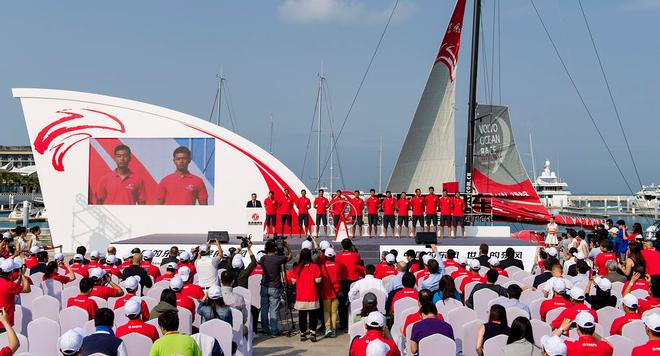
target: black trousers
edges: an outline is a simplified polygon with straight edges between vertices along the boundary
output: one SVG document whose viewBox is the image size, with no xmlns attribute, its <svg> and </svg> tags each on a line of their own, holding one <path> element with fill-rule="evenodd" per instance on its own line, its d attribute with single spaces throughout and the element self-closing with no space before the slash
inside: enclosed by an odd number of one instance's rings
<svg viewBox="0 0 660 356">
<path fill-rule="evenodd" d="M 299 323 L 301 334 L 308 331 L 316 332 L 318 312 L 317 310 L 299 310 Z M 309 318 L 309 324 L 307 323 Z M 308 328 L 309 325 L 309 330 Z"/>
<path fill-rule="evenodd" d="M 340 283 L 340 287 L 343 293 L 344 298 L 339 299 L 339 304 L 338 308 L 339 320 L 340 328 L 344 330 L 348 330 L 350 323 L 348 319 L 349 310 L 350 306 L 348 303 L 348 293 L 350 289 L 350 285 L 355 281 L 349 281 L 341 280 Z"/>
<path fill-rule="evenodd" d="M 257 332 L 259 324 L 260 309 L 257 308 L 253 306 L 250 306 L 251 310 L 252 319 L 253 327 L 253 332 Z"/>
</svg>

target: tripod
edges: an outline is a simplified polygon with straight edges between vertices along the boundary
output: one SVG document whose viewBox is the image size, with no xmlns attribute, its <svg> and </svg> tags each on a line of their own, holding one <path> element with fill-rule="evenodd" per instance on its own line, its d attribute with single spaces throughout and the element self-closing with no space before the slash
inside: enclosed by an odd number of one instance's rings
<svg viewBox="0 0 660 356">
<path fill-rule="evenodd" d="M 291 291 L 291 286 L 288 285 L 286 277 L 286 265 L 282 265 L 280 268 L 280 275 L 281 283 L 283 287 L 282 292 L 280 296 L 283 307 L 284 308 L 280 308 L 279 313 L 280 313 L 279 318 L 281 325 L 280 330 L 290 338 L 293 334 L 296 327 L 294 319 L 292 310 L 293 306 L 290 304 L 289 297 L 290 293 L 295 293 L 295 290 Z"/>
</svg>

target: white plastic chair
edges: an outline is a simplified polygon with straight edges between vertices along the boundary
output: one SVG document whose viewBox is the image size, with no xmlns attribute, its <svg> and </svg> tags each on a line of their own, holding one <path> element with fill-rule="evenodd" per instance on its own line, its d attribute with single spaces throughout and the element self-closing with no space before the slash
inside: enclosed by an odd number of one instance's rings
<svg viewBox="0 0 660 356">
<path fill-rule="evenodd" d="M 120 297 L 109 297 L 107 301 L 107 308 L 114 310 L 115 305 L 118 299 L 122 298 Z"/>
<path fill-rule="evenodd" d="M 161 296 L 162 291 L 169 288 L 158 286 L 153 286 L 145 295 L 159 301 Z"/>
<path fill-rule="evenodd" d="M 477 336 L 480 329 L 483 324 L 482 321 L 477 319 L 467 323 L 463 325 L 460 330 L 460 334 L 455 332 L 455 336 L 458 348 L 460 345 L 460 350 L 462 351 L 462 355 L 467 356 L 477 356 L 476 350 L 477 340 Z"/>
<path fill-rule="evenodd" d="M 447 322 L 452 326 L 453 330 L 459 330 L 465 324 L 478 319 L 475 311 L 469 308 L 465 307 L 459 307 L 452 310 L 444 317 Z"/>
<path fill-rule="evenodd" d="M 58 339 L 60 335 L 60 325 L 54 320 L 48 318 L 42 317 L 32 321 L 28 325 L 28 334 L 29 352 L 30 352 L 38 356 L 50 356 L 58 354 Z"/>
<path fill-rule="evenodd" d="M 349 346 L 353 339 L 357 337 L 361 337 L 365 335 L 366 331 L 365 330 L 364 322 L 361 320 L 362 321 L 355 322 L 350 324 L 349 329 Z"/>
<path fill-rule="evenodd" d="M 613 335 L 604 339 L 613 347 L 613 356 L 628 356 L 632 354 L 632 349 L 636 346 L 634 341 L 626 337 L 619 335 Z"/>
<path fill-rule="evenodd" d="M 190 336 L 195 340 L 198 345 L 203 356 L 208 356 L 212 354 L 214 344 L 216 340 L 211 336 L 204 334 L 200 333 L 197 333 Z"/>
<path fill-rule="evenodd" d="M 516 266 L 510 266 L 504 269 L 504 271 L 506 271 L 510 278 L 514 276 L 517 273 L 523 270 Z"/>
<path fill-rule="evenodd" d="M 43 291 L 45 295 L 48 295 L 53 297 L 60 301 L 61 301 L 61 296 L 63 288 L 63 287 L 62 283 L 56 280 L 52 279 L 47 279 L 49 280 L 43 281 L 41 282 L 41 286 Z"/>
<path fill-rule="evenodd" d="M 85 331 L 86 335 L 90 335 L 96 331 L 95 326 L 95 322 L 92 318 L 92 320 L 89 320 L 84 324 L 83 329 Z"/>
<path fill-rule="evenodd" d="M 46 317 L 57 322 L 59 319 L 60 301 L 52 297 L 47 295 L 43 295 L 34 299 L 31 306 L 32 314 L 33 319 L 37 319 L 41 317 Z"/>
<path fill-rule="evenodd" d="M 404 308 L 403 311 L 397 311 L 397 316 L 395 316 L 392 328 L 390 330 L 391 335 L 396 344 L 400 351 L 403 351 L 405 343 L 403 336 L 400 330 L 408 316 L 419 312 L 419 308 L 416 306 L 414 307 Z"/>
<path fill-rule="evenodd" d="M 504 286 L 505 285 L 511 281 L 510 278 L 506 277 L 502 275 L 499 275 L 498 279 L 496 280 L 495 284 Z"/>
<path fill-rule="evenodd" d="M 508 337 L 507 335 L 499 335 L 492 337 L 484 342 L 483 349 L 484 356 L 489 356 L 500 355 L 502 354 L 502 350 L 506 344 Z"/>
<path fill-rule="evenodd" d="M 466 300 L 468 299 L 472 291 L 476 285 L 480 283 L 475 281 L 473 282 L 471 282 L 465 285 L 464 294 L 464 298 L 462 299 Z"/>
<path fill-rule="evenodd" d="M 26 336 L 23 335 L 19 333 L 16 334 L 16 335 L 19 341 L 19 347 L 16 352 L 17 353 L 27 353 L 29 349 L 29 342 Z M 7 334 L 6 332 L 1 334 L 0 335 L 0 348 L 2 348 L 6 346 L 8 346 Z"/>
<path fill-rule="evenodd" d="M 560 307 L 551 310 L 547 312 L 546 317 L 546 322 L 550 324 L 553 320 L 554 321 L 565 308 L 564 307 Z"/>
<path fill-rule="evenodd" d="M 241 311 L 232 307 L 231 309 L 232 317 L 232 339 L 236 344 L 238 346 L 242 348 L 245 344 L 243 334 L 243 315 Z"/>
<path fill-rule="evenodd" d="M 454 281 L 456 290 L 460 291 L 460 286 L 462 282 L 462 280 L 467 276 L 465 275 L 457 277 Z"/>
<path fill-rule="evenodd" d="M 445 274 L 450 275 L 454 272 L 458 270 L 458 267 L 454 266 L 449 266 L 451 267 L 447 267 L 445 271 Z"/>
<path fill-rule="evenodd" d="M 544 297 L 543 293 L 539 290 L 535 290 L 527 289 L 522 292 L 520 298 L 520 302 L 527 305 L 531 305 L 531 302 L 538 299 L 544 299 Z"/>
<path fill-rule="evenodd" d="M 99 309 L 100 308 L 106 308 L 107 306 L 107 300 L 104 299 L 100 297 L 94 296 L 92 296 L 88 298 L 91 299 L 95 301 Z"/>
<path fill-rule="evenodd" d="M 524 317 L 525 319 L 529 319 L 529 315 L 528 315 L 527 311 L 521 309 L 517 307 L 509 307 L 511 308 L 506 308 L 506 311 L 508 326 L 511 326 L 512 322 L 518 317 Z"/>
<path fill-rule="evenodd" d="M 474 293 L 473 298 L 473 308 L 476 312 L 477 316 L 480 320 L 485 321 L 488 319 L 487 315 L 489 308 L 489 302 L 499 297 L 499 295 L 494 291 L 490 289 L 485 288 L 479 290 Z"/>
<path fill-rule="evenodd" d="M 139 333 L 132 332 L 121 337 L 126 348 L 128 355 L 148 355 L 153 344 L 152 340 L 148 337 Z"/>
<path fill-rule="evenodd" d="M 649 296 L 649 292 L 646 290 L 640 289 L 636 289 L 634 290 L 633 290 L 629 293 L 640 299 L 645 299 Z"/>
<path fill-rule="evenodd" d="M 76 285 L 68 285 L 62 290 L 61 295 L 61 305 L 65 307 L 66 307 L 68 300 L 71 298 L 78 296 L 80 293 L 79 287 Z"/>
<path fill-rule="evenodd" d="M 624 283 L 622 282 L 616 281 L 618 282 L 612 282 L 611 293 L 611 295 L 613 295 L 617 297 L 617 299 L 623 298 L 622 297 L 622 293 L 624 285 Z"/>
<path fill-rule="evenodd" d="M 62 334 L 69 330 L 78 327 L 83 328 L 85 324 L 89 319 L 89 316 L 86 310 L 76 306 L 72 306 L 64 309 L 59 312 L 59 322 Z"/>
<path fill-rule="evenodd" d="M 654 308 L 646 311 L 642 314 L 642 318 L 649 316 L 651 314 L 660 314 L 660 308 Z"/>
<path fill-rule="evenodd" d="M 262 308 L 261 307 L 261 297 L 260 295 L 262 275 L 253 275 L 248 278 L 248 289 L 251 294 L 251 305 L 258 309 Z"/>
<path fill-rule="evenodd" d="M 461 303 L 461 302 L 453 298 L 447 298 L 449 299 L 437 301 L 436 304 L 436 308 L 439 314 L 440 314 L 444 317 L 442 318 L 446 318 L 449 312 L 454 309 L 465 306 Z"/>
<path fill-rule="evenodd" d="M 538 347 L 542 348 L 541 339 L 543 335 L 552 335 L 552 328 L 548 323 L 544 322 L 539 319 L 531 319 L 530 322 L 532 326 L 534 342 Z"/>
<path fill-rule="evenodd" d="M 541 319 L 540 314 L 540 306 L 544 299 L 538 299 L 533 301 L 529 304 L 529 305 L 531 316 L 532 319 L 536 319 L 540 320 Z"/>
<path fill-rule="evenodd" d="M 37 286 L 40 288 L 41 284 L 41 282 L 43 279 L 44 273 L 42 272 L 36 272 L 32 274 L 29 274 L 29 276 L 33 283 L 34 283 L 32 287 Z"/>
<path fill-rule="evenodd" d="M 610 336 L 610 332 L 611 326 L 614 320 L 626 314 L 621 310 L 610 306 L 606 306 L 596 311 L 598 318 L 599 323 L 602 325 L 604 334 L 600 335 L 604 337 Z"/>
<path fill-rule="evenodd" d="M 532 275 L 528 275 L 530 276 L 524 277 L 521 281 L 524 285 L 531 286 L 533 286 L 534 281 L 536 276 Z M 517 274 L 522 274 L 520 273 L 519 273 Z"/>
<path fill-rule="evenodd" d="M 32 313 L 30 309 L 26 307 L 16 303 L 14 314 L 14 329 L 16 333 L 25 335 L 27 332 L 27 326 L 32 319 Z"/>
<path fill-rule="evenodd" d="M 123 307 L 115 309 L 114 312 L 114 324 L 115 328 L 124 325 L 129 322 L 129 318 L 125 315 L 125 311 L 124 307 Z"/>
<path fill-rule="evenodd" d="M 229 324 L 219 319 L 212 319 L 201 324 L 199 330 L 200 333 L 213 337 L 218 341 L 225 355 L 232 355 L 232 326 Z"/>
<path fill-rule="evenodd" d="M 160 338 L 163 334 L 162 333 L 162 331 L 158 323 L 158 321 L 157 317 L 146 322 L 148 324 L 153 325 L 156 329 Z"/>
<path fill-rule="evenodd" d="M 191 311 L 187 309 L 182 307 L 177 307 L 178 311 L 179 321 L 179 326 L 178 331 L 183 334 L 189 335 L 192 334 L 192 316 Z"/>
<path fill-rule="evenodd" d="M 436 355 L 441 353 L 438 351 L 442 349 L 441 354 L 446 355 L 456 355 L 456 344 L 453 340 L 443 335 L 439 334 L 435 334 L 423 338 L 419 342 L 418 349 L 419 347 L 419 355 Z"/>
<path fill-rule="evenodd" d="M 33 300 L 41 296 L 43 296 L 43 291 L 39 288 L 31 288 L 31 291 L 28 293 L 23 293 L 19 294 L 20 302 L 20 304 L 28 308 L 31 308 Z"/>
<path fill-rule="evenodd" d="M 635 346 L 639 346 L 648 342 L 648 335 L 646 334 L 645 323 L 641 320 L 635 320 L 630 322 L 623 326 L 622 331 L 622 336 L 626 337 L 630 339 L 634 342 Z"/>
<path fill-rule="evenodd" d="M 394 319 L 396 322 L 397 318 L 401 319 L 402 317 L 401 312 L 405 310 L 410 308 L 414 308 L 417 309 L 419 304 L 417 300 L 413 298 L 409 297 L 405 297 L 398 300 L 393 304 L 394 315 Z"/>
</svg>

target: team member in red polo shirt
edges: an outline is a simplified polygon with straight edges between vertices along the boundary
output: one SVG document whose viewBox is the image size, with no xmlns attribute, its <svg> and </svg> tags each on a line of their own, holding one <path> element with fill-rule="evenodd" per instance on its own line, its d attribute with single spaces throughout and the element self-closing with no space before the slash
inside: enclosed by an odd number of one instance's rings
<svg viewBox="0 0 660 356">
<path fill-rule="evenodd" d="M 354 192 L 354 197 L 350 200 L 351 212 L 350 214 L 352 219 L 353 224 L 352 229 L 352 235 L 354 236 L 358 236 L 362 235 L 363 227 L 363 213 L 365 205 L 365 200 L 361 197 L 359 189 Z M 356 231 L 358 231 L 357 235 L 356 235 Z M 357 229 L 359 226 L 359 230 Z"/>
<path fill-rule="evenodd" d="M 655 355 L 660 354 L 660 314 L 655 313 L 651 313 L 651 314 L 641 319 L 644 321 L 646 333 L 649 339 L 649 340 L 646 344 L 636 347 L 632 351 L 631 356 L 640 356 Z"/>
<path fill-rule="evenodd" d="M 445 266 L 445 270 L 446 269 L 450 267 L 455 267 L 459 270 L 461 268 L 460 264 L 455 260 L 456 254 L 456 252 L 452 249 L 448 249 L 446 253 L 446 258 L 443 262 Z"/>
<path fill-rule="evenodd" d="M 594 266 L 597 271 L 599 276 L 603 277 L 607 275 L 608 271 L 606 267 L 607 261 L 611 260 L 616 261 L 616 255 L 612 252 L 613 244 L 611 240 L 607 239 L 602 241 L 600 245 L 601 253 L 596 256 L 594 262 Z"/>
<path fill-rule="evenodd" d="M 441 217 L 440 221 L 441 229 L 441 237 L 444 238 L 445 236 L 445 225 L 449 229 L 448 233 L 451 234 L 452 226 L 452 210 L 453 198 L 449 196 L 446 189 L 442 191 L 442 196 L 439 200 L 440 212 Z"/>
<path fill-rule="evenodd" d="M 110 275 L 105 273 L 103 269 L 97 267 L 93 269 L 89 272 L 91 280 L 95 283 L 89 296 L 94 296 L 102 298 L 106 300 L 111 297 L 119 297 L 125 294 L 122 288 L 111 280 Z"/>
<path fill-rule="evenodd" d="M 63 285 L 72 281 L 76 278 L 74 273 L 70 271 L 65 275 L 60 275 L 58 272 L 59 268 L 56 261 L 50 261 L 47 265 L 46 271 L 42 277 L 42 281 L 53 280 L 58 281 L 62 285 Z"/>
<path fill-rule="evenodd" d="M 114 154 L 113 159 L 116 164 L 116 169 L 107 173 L 100 178 L 95 194 L 96 204 L 113 205 L 133 205 L 138 204 L 142 205 L 146 203 L 146 189 L 142 177 L 135 174 L 128 168 L 132 157 L 130 148 L 125 145 L 119 145 L 114 148 Z"/>
<path fill-rule="evenodd" d="M 274 192 L 269 190 L 268 196 L 264 201 L 265 212 L 266 216 L 265 222 L 266 234 L 270 235 L 271 233 L 276 234 L 276 216 L 279 204 L 278 200 L 274 198 Z M 272 227 L 272 232 L 270 231 Z"/>
<path fill-rule="evenodd" d="M 638 311 L 638 307 L 639 303 L 637 298 L 632 294 L 627 294 L 622 298 L 622 302 L 623 310 L 626 313 L 622 316 L 613 320 L 610 331 L 610 335 L 621 335 L 623 326 L 634 320 L 641 320 L 641 315 Z"/>
<path fill-rule="evenodd" d="M 402 227 L 405 226 L 406 228 L 406 232 L 409 236 L 410 234 L 409 219 L 408 212 L 411 206 L 410 200 L 406 197 L 406 193 L 403 191 L 400 195 L 396 205 L 398 217 L 397 218 L 398 232 L 396 235 L 397 237 L 401 236 L 402 231 Z"/>
<path fill-rule="evenodd" d="M 386 197 L 382 200 L 381 204 L 383 211 L 383 229 L 380 236 L 394 236 L 395 232 L 395 215 L 396 199 L 392 195 L 390 191 L 386 191 Z M 391 228 L 392 235 L 388 235 L 388 227 Z"/>
<path fill-rule="evenodd" d="M 176 273 L 177 269 L 177 265 L 175 262 L 171 262 L 166 264 L 166 272 L 156 279 L 155 282 L 157 283 L 164 280 L 167 281 L 171 280 L 172 276 L 173 278 Z"/>
<path fill-rule="evenodd" d="M 5 310 L 10 325 L 14 326 L 15 296 L 24 293 L 29 293 L 31 289 L 29 282 L 24 273 L 25 272 L 24 267 L 14 263 L 14 261 L 10 258 L 0 262 L 0 308 Z M 11 281 L 11 276 L 15 268 L 20 268 L 20 277 L 21 279 L 20 284 Z"/>
<path fill-rule="evenodd" d="M 395 309 L 395 305 L 397 301 L 406 298 L 410 298 L 418 300 L 418 291 L 414 288 L 416 282 L 415 277 L 411 272 L 405 272 L 402 277 L 402 284 L 403 288 L 396 292 L 392 298 L 392 312 L 394 315 Z"/>
<path fill-rule="evenodd" d="M 321 264 L 320 263 L 322 278 L 321 294 L 323 306 L 323 311 L 325 326 L 325 335 L 332 338 L 336 337 L 337 325 L 336 317 L 339 305 L 338 295 L 341 287 L 339 278 L 342 273 L 342 265 L 335 262 L 336 251 L 331 247 L 327 247 L 324 251 L 325 258 L 325 262 Z"/>
<path fill-rule="evenodd" d="M 308 333 L 312 342 L 316 342 L 317 314 L 316 310 L 320 307 L 319 296 L 317 286 L 321 285 L 322 279 L 321 271 L 318 265 L 312 262 L 312 254 L 310 249 L 303 248 L 300 253 L 299 258 L 299 262 L 293 271 L 292 282 L 295 286 L 296 296 L 294 307 L 299 313 L 300 337 L 301 341 L 306 341 Z"/>
<path fill-rule="evenodd" d="M 411 235 L 415 236 L 414 235 L 418 230 L 418 225 L 422 232 L 424 228 L 424 197 L 421 196 L 421 191 L 418 187 L 415 191 L 415 195 L 410 199 L 412 210 L 412 226 Z"/>
<path fill-rule="evenodd" d="M 301 192 L 301 196 L 297 199 L 295 204 L 298 211 L 298 224 L 299 232 L 300 236 L 309 234 L 309 210 L 311 207 L 311 203 L 310 199 L 306 195 L 306 191 L 304 188 Z"/>
<path fill-rule="evenodd" d="M 143 256 L 143 261 L 140 265 L 140 267 L 144 268 L 147 272 L 154 280 L 161 275 L 160 268 L 152 263 L 153 258 L 156 254 L 151 250 L 145 250 L 142 252 Z"/>
<path fill-rule="evenodd" d="M 644 266 L 640 265 L 633 267 L 633 272 L 630 280 L 624 283 L 623 290 L 623 295 L 627 294 L 634 290 L 639 289 L 648 291 L 649 285 L 645 277 Z"/>
<path fill-rule="evenodd" d="M 366 201 L 368 220 L 368 232 L 370 238 L 377 235 L 378 225 L 378 211 L 380 207 L 380 200 L 375 194 L 375 190 L 370 188 L 370 195 Z"/>
<path fill-rule="evenodd" d="M 88 272 L 92 269 L 99 267 L 103 267 L 102 266 L 99 262 L 101 255 L 99 251 L 95 250 L 94 250 L 90 252 L 90 260 L 88 264 L 84 265 L 85 270 Z"/>
<path fill-rule="evenodd" d="M 454 280 L 461 276 L 466 275 L 469 273 L 467 269 L 467 266 L 468 262 L 466 256 L 462 256 L 458 258 L 457 262 L 459 266 L 458 270 L 452 272 L 451 276 Z"/>
<path fill-rule="evenodd" d="M 187 296 L 182 293 L 183 285 L 183 281 L 180 276 L 176 275 L 170 281 L 170 289 L 174 291 L 176 295 L 176 306 L 181 307 L 187 309 L 191 312 L 193 320 L 194 322 L 195 314 L 195 304 L 192 298 Z"/>
<path fill-rule="evenodd" d="M 428 187 L 428 194 L 425 198 L 425 218 L 426 226 L 425 231 L 429 233 L 431 224 L 433 224 L 434 228 L 434 232 L 438 233 L 437 232 L 438 219 L 437 212 L 439 201 L 438 196 L 434 194 L 434 187 Z"/>
<path fill-rule="evenodd" d="M 459 292 L 463 294 L 465 293 L 465 287 L 468 283 L 475 282 L 482 283 L 486 283 L 486 279 L 478 273 L 481 267 L 480 262 L 476 259 L 474 259 L 469 262 L 470 270 L 466 276 L 462 280 L 460 285 Z"/>
<path fill-rule="evenodd" d="M 361 356 L 366 355 L 368 345 L 375 340 L 377 340 L 385 344 L 389 347 L 389 351 L 387 351 L 386 356 L 399 356 L 400 354 L 399 350 L 394 340 L 383 337 L 383 330 L 385 323 L 385 317 L 380 312 L 374 311 L 369 314 L 365 319 L 366 334 L 362 337 L 353 340 L 350 349 L 349 356 Z"/>
<path fill-rule="evenodd" d="M 71 307 L 74 306 L 79 307 L 84 310 L 88 313 L 89 320 L 92 320 L 98 310 L 98 306 L 94 300 L 89 298 L 93 287 L 94 287 L 94 282 L 89 278 L 85 277 L 80 280 L 79 284 L 80 294 L 67 300 L 67 307 Z"/>
<path fill-rule="evenodd" d="M 341 327 L 343 330 L 347 331 L 349 326 L 347 297 L 351 284 L 359 279 L 358 270 L 358 265 L 361 259 L 360 255 L 353 247 L 351 240 L 346 238 L 341 241 L 342 251 L 335 258 L 336 263 L 340 266 L 340 285 L 343 296 L 339 301 L 339 316 Z"/>
<path fill-rule="evenodd" d="M 203 179 L 189 172 L 188 167 L 191 162 L 191 151 L 186 147 L 182 146 L 175 149 L 173 153 L 173 160 L 176 170 L 175 172 L 163 178 L 159 184 L 159 197 L 156 204 L 173 205 L 208 205 L 208 193 Z"/>
<path fill-rule="evenodd" d="M 117 260 L 116 256 L 112 255 L 108 255 L 105 259 L 105 264 L 101 265 L 101 268 L 108 274 L 114 275 L 118 277 L 119 278 L 121 278 L 121 273 L 117 266 L 115 265 L 117 261 Z"/>
<path fill-rule="evenodd" d="M 285 188 L 282 193 L 284 194 L 280 200 L 278 212 L 280 216 L 280 234 L 285 236 L 285 226 L 288 226 L 290 234 L 292 231 L 292 211 L 295 204 L 294 198 L 289 195 L 289 190 Z"/>
<path fill-rule="evenodd" d="M 190 274 L 190 270 L 187 266 L 183 266 L 179 268 L 178 273 L 179 277 L 183 280 L 183 287 L 181 293 L 182 294 L 194 299 L 201 300 L 204 298 L 204 290 L 198 285 L 191 283 L 193 282 Z"/>
<path fill-rule="evenodd" d="M 154 325 L 145 323 L 145 318 L 141 315 L 143 310 L 140 304 L 145 302 L 142 302 L 139 297 L 133 297 L 124 304 L 124 312 L 129 320 L 126 324 L 117 327 L 115 334 L 116 337 L 120 338 L 125 335 L 132 333 L 139 333 L 149 338 L 153 341 L 155 341 L 160 337 Z"/>
<path fill-rule="evenodd" d="M 334 195 L 330 202 L 331 211 L 333 219 L 333 225 L 337 231 L 338 227 L 341 217 L 344 213 L 347 203 L 345 198 L 342 194 L 341 190 L 337 190 Z"/>
<path fill-rule="evenodd" d="M 651 239 L 645 238 L 643 242 L 644 247 L 641 253 L 645 260 L 646 265 L 645 273 L 652 276 L 656 275 L 660 275 L 660 251 L 656 250 Z"/>
<path fill-rule="evenodd" d="M 316 210 L 316 235 L 319 236 L 319 230 L 322 223 L 324 230 L 324 236 L 328 236 L 327 219 L 327 210 L 330 204 L 328 200 L 324 195 L 324 190 L 319 188 L 318 192 L 318 196 L 314 200 L 313 205 Z"/>
<path fill-rule="evenodd" d="M 412 324 L 422 320 L 421 315 L 418 308 L 418 310 L 406 316 L 400 330 L 401 333 L 405 338 L 406 334 L 406 330 L 410 324 Z M 418 292 L 417 297 L 418 301 L 418 305 L 420 309 L 424 305 L 428 305 L 432 304 L 434 293 L 427 289 L 423 289 Z M 436 318 L 440 320 L 444 320 L 443 316 L 439 313 L 437 313 Z"/>
<path fill-rule="evenodd" d="M 574 341 L 566 340 L 565 342 L 567 349 L 567 356 L 580 355 L 586 355 L 609 356 L 613 355 L 613 347 L 604 339 L 595 333 L 596 321 L 592 314 L 583 310 L 574 317 L 577 329 L 578 339 Z M 561 324 L 554 332 L 554 336 L 559 336 L 563 333 L 567 333 L 571 326 L 573 319 L 563 319 Z"/>
<path fill-rule="evenodd" d="M 73 264 L 72 262 L 69 267 L 73 272 L 82 276 L 83 277 L 88 277 L 88 272 L 83 263 L 84 258 L 83 255 L 79 254 L 75 254 L 72 260 Z"/>
<path fill-rule="evenodd" d="M 124 306 L 127 302 L 133 298 L 135 298 L 140 301 L 141 309 L 142 309 L 141 314 L 143 321 L 148 321 L 150 318 L 150 314 L 147 303 L 136 296 L 137 291 L 140 286 L 140 277 L 136 275 L 135 276 L 131 276 L 124 280 L 123 284 L 126 289 L 126 294 L 115 301 L 114 308 L 116 310 Z"/>
<path fill-rule="evenodd" d="M 388 276 L 392 275 L 392 276 L 397 274 L 397 270 L 395 265 L 396 263 L 396 259 L 394 255 L 388 252 L 384 252 L 385 256 L 383 256 L 383 260 L 379 264 L 375 266 L 375 270 L 374 277 L 378 279 L 382 279 Z"/>
<path fill-rule="evenodd" d="M 571 302 L 567 300 L 564 296 L 566 289 L 565 282 L 561 279 L 554 279 L 549 283 L 553 283 L 551 286 L 554 292 L 552 298 L 544 300 L 541 304 L 539 309 L 541 318 L 542 321 L 546 321 L 546 316 L 549 311 L 561 307 L 565 308 L 569 308 L 572 306 Z"/>
<path fill-rule="evenodd" d="M 639 311 L 642 315 L 646 311 L 656 308 L 660 308 L 660 276 L 655 276 L 652 278 L 649 277 L 651 286 L 649 290 L 650 295 L 647 298 L 639 300 Z"/>
<path fill-rule="evenodd" d="M 456 238 L 457 236 L 457 225 L 461 225 L 462 236 L 465 237 L 464 216 L 464 211 L 465 203 L 460 194 L 460 192 L 456 192 L 452 202 L 452 217 L 453 237 Z"/>
<path fill-rule="evenodd" d="M 578 287 L 574 286 L 570 289 L 569 295 L 571 299 L 572 306 L 569 307 L 563 310 L 551 324 L 552 328 L 555 329 L 559 328 L 562 323 L 565 319 L 575 320 L 577 314 L 581 312 L 586 312 L 590 313 L 593 317 L 593 319 L 597 321 L 598 319 L 597 313 L 595 311 L 584 304 L 585 299 L 585 295 L 584 290 Z"/>
<path fill-rule="evenodd" d="M 496 258 L 498 257 L 493 256 L 487 260 L 492 269 L 495 269 L 498 273 L 500 275 L 504 277 L 509 277 L 508 272 L 499 267 L 500 263 L 499 259 Z"/>
</svg>

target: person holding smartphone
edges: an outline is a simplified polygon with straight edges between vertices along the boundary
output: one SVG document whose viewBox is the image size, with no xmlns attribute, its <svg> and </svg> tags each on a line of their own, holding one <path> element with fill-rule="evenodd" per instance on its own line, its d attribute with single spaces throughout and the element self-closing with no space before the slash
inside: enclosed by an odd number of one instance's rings
<svg viewBox="0 0 660 356">
<path fill-rule="evenodd" d="M 0 348 L 0 356 L 9 356 L 14 354 L 20 346 L 20 343 L 17 336 L 10 323 L 3 307 L 0 311 L 0 324 L 2 324 L 2 328 L 6 331 L 7 342 L 7 346 Z"/>
</svg>

